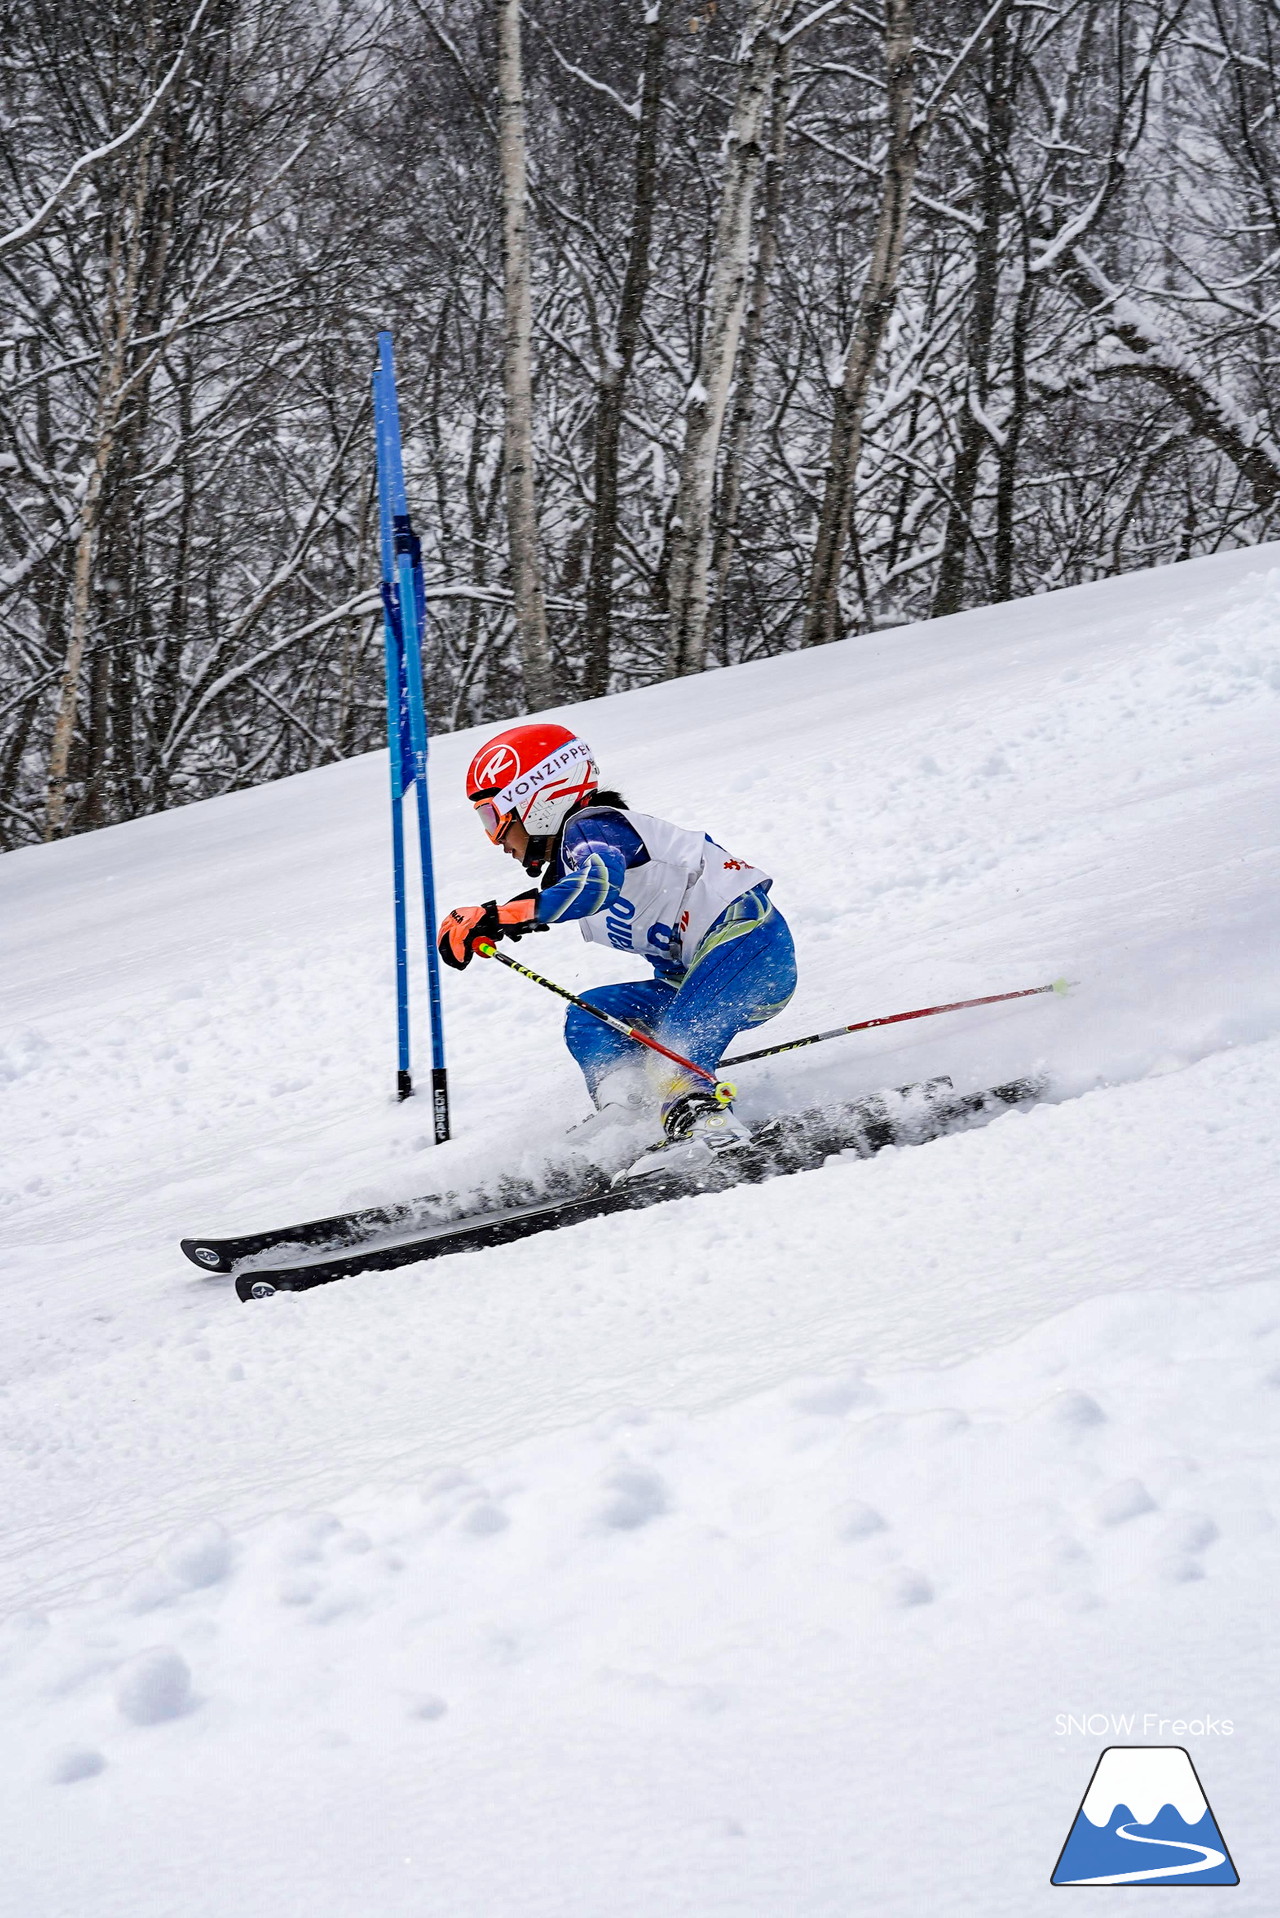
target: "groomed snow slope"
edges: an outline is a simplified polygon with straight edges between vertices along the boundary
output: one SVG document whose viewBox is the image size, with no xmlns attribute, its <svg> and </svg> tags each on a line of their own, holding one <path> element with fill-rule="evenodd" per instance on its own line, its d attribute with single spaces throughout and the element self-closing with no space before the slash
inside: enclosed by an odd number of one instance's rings
<svg viewBox="0 0 1280 1918">
<path fill-rule="evenodd" d="M 1055 1102 L 937 1144 L 245 1308 L 178 1257 L 182 1232 L 232 1230 L 534 1167 L 586 1105 L 550 999 L 493 966 L 445 981 L 456 1141 L 430 1148 L 425 1104 L 394 1105 L 385 793 L 381 756 L 0 861 L 3 1544 L 0 1548 L 0 1914 L 65 1918 L 402 1918 L 790 1918 L 1053 1911 L 1048 1879 L 1102 1743 L 1187 1743 L 1242 1877 L 1236 1911 L 1274 1912 L 1280 1863 L 1272 1805 L 1280 1704 L 1272 1615 L 1280 1563 L 1280 751 L 1280 548 L 1174 567 L 574 708 L 611 784 L 762 863 L 797 934 L 803 984 L 775 1034 L 1070 975 L 1079 992 L 853 1038 L 741 1074 L 748 1112 L 945 1071 L 968 1087 L 1047 1067 Z M 473 734 L 432 748 L 442 906 L 517 888 L 460 803 Z M 565 930 L 521 950 L 571 986 L 632 970 Z M 1060 1732 L 1058 1713 L 1138 1714 L 1129 1727 Z"/>
</svg>

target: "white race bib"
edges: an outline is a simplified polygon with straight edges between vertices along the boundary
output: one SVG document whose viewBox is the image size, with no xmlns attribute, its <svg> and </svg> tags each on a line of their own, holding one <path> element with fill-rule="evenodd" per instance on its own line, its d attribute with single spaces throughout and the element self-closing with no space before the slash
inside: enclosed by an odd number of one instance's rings
<svg viewBox="0 0 1280 1918">
<path fill-rule="evenodd" d="M 647 863 L 628 868 L 619 897 L 607 909 L 580 921 L 584 938 L 669 966 L 687 967 L 702 937 L 732 902 L 757 886 L 769 883 L 768 875 L 731 855 L 705 835 L 682 829 L 656 818 L 627 810 L 622 813 L 650 854 Z M 590 809 L 574 818 L 589 819 Z"/>
</svg>

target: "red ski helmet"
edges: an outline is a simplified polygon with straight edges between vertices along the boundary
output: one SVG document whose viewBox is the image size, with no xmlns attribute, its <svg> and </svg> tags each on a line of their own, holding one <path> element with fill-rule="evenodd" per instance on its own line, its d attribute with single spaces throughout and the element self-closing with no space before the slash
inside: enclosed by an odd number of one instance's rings
<svg viewBox="0 0 1280 1918">
<path fill-rule="evenodd" d="M 562 726 L 543 722 L 512 727 L 488 741 L 474 756 L 466 776 L 467 798 L 477 809 L 490 839 L 498 843 L 513 817 L 519 820 L 532 839 L 554 836 L 572 809 L 589 801 L 599 785 L 599 772 L 588 744 Z"/>
</svg>

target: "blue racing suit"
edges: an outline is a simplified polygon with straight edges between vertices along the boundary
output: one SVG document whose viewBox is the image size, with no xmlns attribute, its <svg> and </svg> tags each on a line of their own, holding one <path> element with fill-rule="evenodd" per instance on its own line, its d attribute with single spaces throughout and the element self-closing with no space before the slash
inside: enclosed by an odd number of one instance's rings
<svg viewBox="0 0 1280 1918">
<path fill-rule="evenodd" d="M 580 995 L 606 1012 L 643 1028 L 664 1044 L 709 1070 L 714 1068 L 737 1033 L 763 1023 L 785 1007 L 796 986 L 796 954 L 788 925 L 768 896 L 772 880 L 729 856 L 713 841 L 613 807 L 598 807 L 573 817 L 565 827 L 537 897 L 538 920 L 548 924 L 580 919 L 585 937 L 645 956 L 654 968 L 654 979 L 599 986 Z M 594 1096 L 602 1080 L 618 1066 L 639 1060 L 645 1050 L 575 1007 L 566 1018 L 565 1039 Z M 661 1090 L 665 1107 L 700 1082 L 662 1061 Z M 733 897 L 739 874 L 750 883 Z"/>
</svg>

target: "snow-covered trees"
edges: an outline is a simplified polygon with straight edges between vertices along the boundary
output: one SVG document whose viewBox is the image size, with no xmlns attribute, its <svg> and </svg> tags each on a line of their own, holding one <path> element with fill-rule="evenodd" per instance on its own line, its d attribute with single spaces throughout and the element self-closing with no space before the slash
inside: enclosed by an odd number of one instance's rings
<svg viewBox="0 0 1280 1918">
<path fill-rule="evenodd" d="M 1 262 L 7 318 L 0 411 L 4 435 L 3 802 L 11 842 L 143 812 L 316 758 L 310 662 L 281 681 L 292 629 L 336 623 L 357 582 L 354 528 L 365 471 L 358 329 L 346 305 L 366 271 L 343 228 L 353 205 L 338 168 L 342 121 L 368 60 L 369 20 L 338 4 L 319 26 L 292 0 L 248 11 L 224 0 L 191 11 L 152 0 L 138 7 L 21 8 L 20 59 L 6 66 L 9 174 L 20 182 L 61 170 L 62 146 L 106 150 L 30 239 Z M 141 136 L 117 145 L 111 135 L 143 119 Z"/>
<path fill-rule="evenodd" d="M 532 302 L 521 13 L 520 0 L 497 0 L 498 130 L 503 228 L 504 342 L 504 466 L 510 564 L 516 622 L 520 638 L 523 703 L 532 709 L 546 705 L 555 697 L 549 659 L 536 497 L 532 375 Z"/>
<path fill-rule="evenodd" d="M 426 691 L 436 727 L 507 715 L 531 697 L 568 699 L 1280 533 L 1280 438 L 1275 371 L 1280 250 L 1280 43 L 1271 0 L 883 0 L 631 0 L 604 11 L 581 0 L 337 0 L 319 12 L 297 0 L 0 1 L 0 784 L 0 844 L 106 823 L 369 748 L 382 724 L 367 377 L 377 326 L 396 329 L 410 481 L 432 584 Z"/>
</svg>

